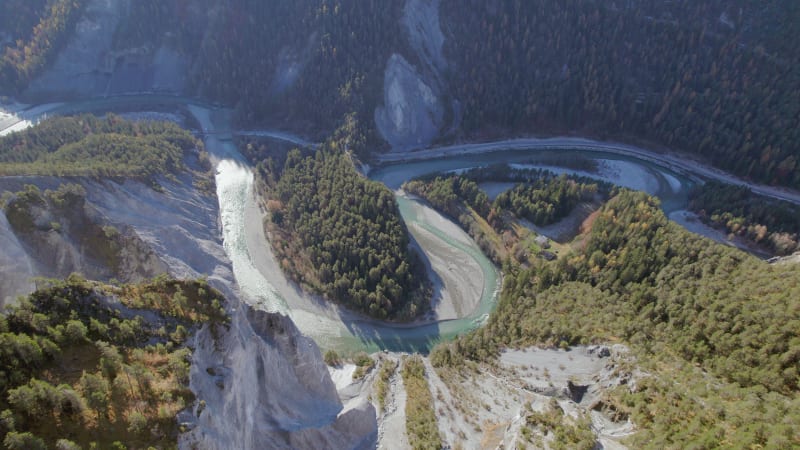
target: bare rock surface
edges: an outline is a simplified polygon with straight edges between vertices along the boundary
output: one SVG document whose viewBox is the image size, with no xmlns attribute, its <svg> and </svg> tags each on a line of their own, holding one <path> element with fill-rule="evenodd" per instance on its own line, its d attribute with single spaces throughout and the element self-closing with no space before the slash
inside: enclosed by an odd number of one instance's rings
<svg viewBox="0 0 800 450">
<path fill-rule="evenodd" d="M 445 38 L 440 26 L 439 8 L 440 0 L 408 0 L 404 7 L 402 21 L 408 33 L 410 44 L 417 54 L 427 67 L 436 77 L 440 77 L 442 72 L 447 69 L 447 63 L 444 57 L 443 48 Z"/>
<path fill-rule="evenodd" d="M 35 274 L 34 264 L 10 226 L 5 214 L 0 213 L 0 248 L 3 248 L 0 252 L 0 308 L 14 301 L 17 296 L 33 291 L 35 287 L 31 279 Z"/>
<path fill-rule="evenodd" d="M 425 358 L 426 374 L 434 401 L 440 433 L 449 448 L 481 449 L 486 448 L 515 449 L 518 442 L 525 441 L 521 431 L 528 426 L 527 417 L 530 413 L 549 411 L 555 404 L 562 413 L 564 423 L 588 423 L 601 448 L 625 448 L 619 441 L 636 430 L 630 421 L 609 415 L 602 402 L 604 393 L 623 384 L 635 388 L 636 382 L 643 374 L 638 372 L 627 348 L 621 345 L 580 347 L 564 350 L 533 348 L 506 351 L 501 354 L 497 365 L 479 365 L 469 369 L 443 369 L 437 372 Z M 531 433 L 546 446 L 549 438 L 539 429 L 530 429 L 525 433 Z"/>
<path fill-rule="evenodd" d="M 425 80 L 421 74 L 402 56 L 394 54 L 389 59 L 385 73 L 384 88 L 384 106 L 378 107 L 375 112 L 375 120 L 379 132 L 394 149 L 426 148 L 438 135 L 443 124 L 445 108 L 440 98 L 440 92 L 434 83 Z"/>
<path fill-rule="evenodd" d="M 198 334 L 191 373 L 191 387 L 200 401 L 195 410 L 196 422 L 194 430 L 181 437 L 181 448 L 228 449 L 301 448 L 374 448 L 377 432 L 376 414 L 371 404 L 363 403 L 345 410 L 316 344 L 301 334 L 292 321 L 283 315 L 256 310 L 242 304 L 233 314 L 230 330 L 216 340 L 208 327 Z"/>
</svg>

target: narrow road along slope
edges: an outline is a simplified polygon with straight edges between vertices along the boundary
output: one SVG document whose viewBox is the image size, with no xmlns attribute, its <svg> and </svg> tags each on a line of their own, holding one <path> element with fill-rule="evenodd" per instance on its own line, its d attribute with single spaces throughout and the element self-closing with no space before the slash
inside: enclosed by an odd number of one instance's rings
<svg viewBox="0 0 800 450">
<path fill-rule="evenodd" d="M 376 162 L 383 164 L 440 158 L 458 155 L 486 153 L 508 150 L 537 150 L 572 149 L 612 153 L 641 159 L 680 172 L 706 179 L 712 179 L 731 184 L 747 187 L 757 194 L 789 202 L 800 205 L 800 192 L 787 189 L 759 184 L 743 180 L 733 175 L 686 157 L 669 154 L 661 154 L 630 145 L 580 138 L 557 137 L 553 138 L 523 138 L 471 144 L 459 144 L 432 148 L 411 152 L 390 152 L 376 157 Z"/>
</svg>

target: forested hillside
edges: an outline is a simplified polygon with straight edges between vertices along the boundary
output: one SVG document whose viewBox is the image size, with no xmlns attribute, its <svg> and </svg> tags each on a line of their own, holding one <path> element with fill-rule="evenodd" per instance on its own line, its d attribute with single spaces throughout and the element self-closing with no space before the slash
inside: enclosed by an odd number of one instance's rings
<svg viewBox="0 0 800 450">
<path fill-rule="evenodd" d="M 176 173 L 184 167 L 183 160 L 190 150 L 202 148 L 202 144 L 187 131 L 174 124 L 166 122 L 136 122 L 125 120 L 118 116 L 110 114 L 101 118 L 90 115 L 59 117 L 47 120 L 35 127 L 0 138 L 0 175 L 39 175 L 132 178 L 153 182 L 156 176 Z"/>
<path fill-rule="evenodd" d="M 64 281 L 51 280 L 0 317 L 0 442 L 9 450 L 99 448 L 106 449 L 177 448 L 178 423 L 174 416 L 193 402 L 194 397 L 188 386 L 191 350 L 185 346 L 188 335 L 196 325 L 210 323 L 213 328 L 228 323 L 228 318 L 222 306 L 225 298 L 204 281 L 177 281 L 162 277 L 147 284 L 110 287 L 73 276 Z"/>
<path fill-rule="evenodd" d="M 517 216 L 528 220 L 535 224 L 540 226 L 552 224 L 568 215 L 580 202 L 592 201 L 598 192 L 598 184 L 579 182 L 565 175 L 557 177 L 544 176 L 535 180 L 531 183 L 518 185 L 512 189 L 500 194 L 495 201 L 497 207 L 510 210 Z"/>
<path fill-rule="evenodd" d="M 631 439 L 637 448 L 689 447 L 693 444 L 713 447 L 733 442 L 743 446 L 765 445 L 783 449 L 800 444 L 798 429 L 800 365 L 800 276 L 794 266 L 772 266 L 742 253 L 691 234 L 665 218 L 656 200 L 641 193 L 623 191 L 601 210 L 583 247 L 553 263 L 540 262 L 525 270 L 510 265 L 497 309 L 485 327 L 435 350 L 431 357 L 436 366 L 458 364 L 459 359 L 492 360 L 501 348 L 534 345 L 567 346 L 597 342 L 620 341 L 632 344 L 649 376 L 635 389 L 622 389 L 605 402 L 631 418 L 641 431 Z"/>
<path fill-rule="evenodd" d="M 708 182 L 692 190 L 689 207 L 705 222 L 728 233 L 741 237 L 778 255 L 787 255 L 800 250 L 800 207 L 787 202 L 778 201 L 754 194 L 748 188 L 713 182 Z"/>
<path fill-rule="evenodd" d="M 713 0 L 665 2 L 653 0 L 620 3 L 577 0 L 566 2 L 508 0 L 499 2 L 443 0 L 439 7 L 448 70 L 440 76 L 444 97 L 457 99 L 455 135 L 480 136 L 524 133 L 557 134 L 570 132 L 645 143 L 703 156 L 719 167 L 758 181 L 800 187 L 800 125 L 800 53 L 792 42 L 800 30 L 800 6 L 791 1 Z M 114 48 L 149 48 L 165 44 L 192 58 L 192 69 L 187 75 L 198 94 L 236 107 L 240 124 L 279 124 L 317 138 L 329 135 L 349 113 L 356 113 L 373 152 L 382 147 L 373 122 L 374 112 L 383 102 L 385 69 L 390 56 L 398 53 L 420 69 L 420 57 L 411 49 L 409 32 L 401 23 L 405 2 L 282 0 L 268 4 L 251 0 L 134 1 L 114 35 Z M 76 22 L 86 0 L 0 1 L 0 36 L 6 43 L 0 63 L 0 91 L 18 90 L 52 58 Z"/>
<path fill-rule="evenodd" d="M 65 43 L 80 17 L 87 0 L 1 0 L 0 5 L 0 95 L 12 94 L 26 87 L 29 81 L 39 73 L 51 60 Z"/>
<path fill-rule="evenodd" d="M 490 129 L 514 132 L 561 133 L 574 130 L 590 134 L 647 140 L 678 150 L 702 155 L 717 165 L 740 175 L 771 183 L 800 186 L 800 125 L 800 52 L 791 43 L 800 22 L 800 7 L 797 3 L 777 0 L 763 2 L 709 0 L 668 2 L 648 0 L 633 2 L 602 2 L 579 0 L 565 2 L 512 0 L 497 2 L 443 0 L 441 6 L 443 24 L 452 33 L 446 43 L 446 56 L 457 64 L 450 81 L 453 94 L 464 103 L 464 131 L 475 133 Z"/>
<path fill-rule="evenodd" d="M 531 169 L 513 169 L 505 164 L 489 167 L 472 169 L 460 175 L 434 174 L 406 182 L 402 187 L 406 192 L 420 197 L 458 223 L 476 242 L 485 254 L 498 265 L 503 265 L 509 257 L 516 262 L 526 264 L 531 256 L 542 255 L 542 249 L 534 241 L 535 235 L 519 219 L 524 219 L 541 226 L 555 223 L 573 212 L 579 203 L 592 203 L 607 199 L 610 193 L 617 190 L 610 185 L 583 177 L 568 175 L 557 175 L 547 170 Z M 483 181 L 519 183 L 512 188 L 500 194 L 492 202 L 478 184 Z"/>
<path fill-rule="evenodd" d="M 200 50 L 197 75 L 193 78 L 200 93 L 213 99 L 237 105 L 241 121 L 248 123 L 276 119 L 315 134 L 329 134 L 348 113 L 355 112 L 364 121 L 371 121 L 375 106 L 382 97 L 383 72 L 389 55 L 407 45 L 399 21 L 402 2 L 382 2 L 374 0 L 340 0 L 335 2 L 308 0 L 282 0 L 271 2 L 267 8 L 261 1 L 223 0 L 221 10 Z"/>
<path fill-rule="evenodd" d="M 291 150 L 285 159 L 268 159 L 259 165 L 270 215 L 267 227 L 273 234 L 271 242 L 281 266 L 291 277 L 328 298 L 376 318 L 395 320 L 407 320 L 417 317 L 429 308 L 431 290 L 424 266 L 416 253 L 409 248 L 409 233 L 402 221 L 393 193 L 380 183 L 368 180 L 357 172 L 343 146 L 332 140 L 313 155 L 303 156 L 299 150 Z"/>
<path fill-rule="evenodd" d="M 467 134 L 548 133 L 578 132 L 650 143 L 704 156 L 712 163 L 743 176 L 770 183 L 800 186 L 800 134 L 797 118 L 800 113 L 800 54 L 790 43 L 800 20 L 800 7 L 791 2 L 775 0 L 767 2 L 704 0 L 669 4 L 648 0 L 621 5 L 585 0 L 566 2 L 533 1 L 471 2 L 467 5 L 454 0 L 443 0 L 440 6 L 446 58 L 453 64 L 446 78 L 450 94 L 461 102 L 461 130 Z M 331 130 L 344 113 L 357 112 L 365 127 L 382 98 L 382 73 L 389 55 L 399 53 L 414 62 L 406 30 L 399 25 L 400 4 L 387 8 L 373 3 L 342 1 L 311 6 L 305 2 L 279 3 L 268 9 L 246 5 L 228 8 L 215 26 L 228 31 L 203 43 L 198 87 L 207 95 L 223 101 L 238 101 L 244 121 L 260 121 L 275 115 L 292 123 L 308 123 L 308 130 Z M 256 18 L 245 20 L 243 11 L 250 7 Z"/>
<path fill-rule="evenodd" d="M 151 47 L 164 43 L 175 49 L 188 54 L 195 55 L 202 41 L 206 28 L 208 12 L 213 11 L 214 0 L 194 0 L 190 1 L 174 0 L 138 0 L 130 2 L 127 16 L 119 25 L 113 35 L 112 48 L 120 50 L 142 47 Z"/>
</svg>

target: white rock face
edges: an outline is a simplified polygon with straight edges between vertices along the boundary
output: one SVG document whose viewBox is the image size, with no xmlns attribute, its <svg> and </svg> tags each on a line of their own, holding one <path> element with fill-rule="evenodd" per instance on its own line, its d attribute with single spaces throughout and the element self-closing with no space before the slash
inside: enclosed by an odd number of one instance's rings
<svg viewBox="0 0 800 450">
<path fill-rule="evenodd" d="M 0 308 L 14 301 L 18 295 L 22 295 L 33 291 L 36 287 L 30 280 L 35 274 L 32 262 L 11 228 L 5 215 L 0 213 L 0 259 Z"/>
<path fill-rule="evenodd" d="M 418 71 L 401 56 L 394 53 L 390 58 L 385 72 L 384 89 L 384 106 L 376 109 L 375 120 L 379 131 L 384 138 L 394 149 L 407 149 L 424 147 L 430 144 L 439 133 L 444 121 L 444 106 L 440 99 L 438 89 L 425 81 Z"/>
<path fill-rule="evenodd" d="M 108 181 L 83 183 L 87 193 L 87 199 L 94 205 L 113 223 L 122 223 L 132 226 L 143 240 L 150 245 L 169 267 L 170 274 L 178 278 L 196 278 L 205 274 L 212 280 L 224 281 L 224 285 L 232 285 L 233 275 L 218 232 L 219 215 L 215 196 L 202 194 L 193 188 L 191 178 L 187 175 L 180 175 L 177 183 L 164 180 L 159 181 L 164 191 L 158 192 L 140 183 L 129 181 L 120 184 Z M 230 289 L 224 293 L 230 295 Z"/>
<path fill-rule="evenodd" d="M 202 194 L 193 188 L 190 177 L 179 175 L 177 182 L 162 181 L 163 192 L 157 192 L 142 183 L 80 180 L 87 192 L 87 199 L 109 222 L 132 226 L 168 265 L 170 273 L 180 278 L 192 278 L 207 275 L 212 286 L 222 291 L 229 300 L 233 311 L 230 329 L 222 328 L 217 340 L 207 328 L 197 334 L 190 386 L 197 396 L 196 415 L 184 414 L 196 422 L 196 429 L 181 438 L 182 448 L 225 449 L 303 448 L 374 449 L 377 436 L 376 412 L 367 399 L 350 403 L 344 408 L 318 348 L 312 340 L 302 335 L 288 318 L 239 306 L 233 274 L 219 235 L 219 210 L 216 197 Z M 53 268 L 39 267 L 28 254 L 25 246 L 18 241 L 4 214 L 0 216 L 0 299 L 29 293 L 35 288 L 29 281 L 31 277 L 49 273 Z M 11 177 L 0 179 L 0 190 L 20 190 L 26 184 L 34 184 L 43 189 L 55 189 L 64 180 L 53 177 Z"/>
<path fill-rule="evenodd" d="M 407 33 L 408 41 L 419 61 L 419 67 L 412 66 L 402 55 L 394 54 L 388 59 L 384 80 L 384 105 L 377 108 L 375 112 L 375 120 L 379 132 L 394 150 L 407 150 L 426 147 L 445 130 L 445 113 L 448 108 L 452 108 L 453 115 L 449 129 L 455 127 L 459 120 L 459 107 L 454 99 L 451 106 L 447 104 L 442 94 L 447 91 L 444 75 L 448 65 L 443 53 L 445 38 L 440 25 L 439 12 L 439 0 L 409 0 L 405 3 L 401 23 Z"/>
<path fill-rule="evenodd" d="M 228 449 L 303 448 L 326 448 L 349 449 L 374 448 L 377 437 L 377 422 L 374 407 L 366 401 L 345 411 L 318 348 L 311 340 L 300 333 L 290 319 L 282 315 L 255 310 L 243 304 L 233 315 L 230 330 L 216 341 L 208 327 L 198 333 L 191 374 L 191 388 L 203 405 L 195 410 L 195 429 L 181 437 L 181 448 Z"/>
</svg>

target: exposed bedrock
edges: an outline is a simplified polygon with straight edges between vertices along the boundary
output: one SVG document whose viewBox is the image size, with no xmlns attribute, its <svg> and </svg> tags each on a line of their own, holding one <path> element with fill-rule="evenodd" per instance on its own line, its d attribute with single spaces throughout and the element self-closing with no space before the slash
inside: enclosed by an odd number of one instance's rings
<svg viewBox="0 0 800 450">
<path fill-rule="evenodd" d="M 376 107 L 375 118 L 377 129 L 394 150 L 405 150 L 427 147 L 439 136 L 450 133 L 457 127 L 460 120 L 460 108 L 457 100 L 448 97 L 445 76 L 448 65 L 443 53 L 445 37 L 441 27 L 439 13 L 439 0 L 408 0 L 404 7 L 401 23 L 407 34 L 408 43 L 415 56 L 409 61 L 399 54 L 393 54 L 387 62 L 384 77 L 384 105 Z"/>
<path fill-rule="evenodd" d="M 0 251 L 0 308 L 10 303 L 19 295 L 33 291 L 35 287 L 31 279 L 35 274 L 32 260 L 28 256 L 25 250 L 15 234 L 5 215 L 0 212 L 0 247 L 3 251 Z"/>
<path fill-rule="evenodd" d="M 375 120 L 379 131 L 386 141 L 395 149 L 406 149 L 426 147 L 438 136 L 443 124 L 445 108 L 440 98 L 439 90 L 435 84 L 426 82 L 419 72 L 400 55 L 394 54 L 390 58 L 386 68 L 384 84 L 384 106 L 378 107 L 375 112 Z"/>
<path fill-rule="evenodd" d="M 208 327 L 197 333 L 191 376 L 191 388 L 198 398 L 195 415 L 190 419 L 195 429 L 181 437 L 181 448 L 228 449 L 301 448 L 332 448 L 351 449 L 374 448 L 377 437 L 377 422 L 374 407 L 366 401 L 347 410 L 343 406 L 316 344 L 309 338 L 302 335 L 291 320 L 283 315 L 261 311 L 243 304 L 233 311 L 231 327 L 216 339 Z"/>
<path fill-rule="evenodd" d="M 432 71 L 434 76 L 439 78 L 448 66 L 443 54 L 443 47 L 445 39 L 440 25 L 439 8 L 440 0 L 407 0 L 403 12 L 402 22 L 409 36 L 409 42 L 417 55 L 428 70 Z"/>
</svg>

